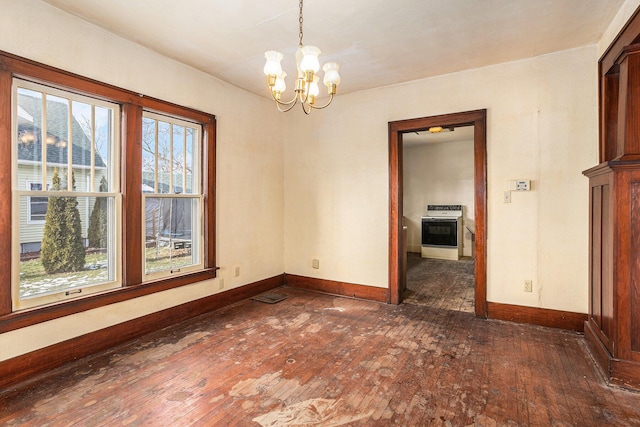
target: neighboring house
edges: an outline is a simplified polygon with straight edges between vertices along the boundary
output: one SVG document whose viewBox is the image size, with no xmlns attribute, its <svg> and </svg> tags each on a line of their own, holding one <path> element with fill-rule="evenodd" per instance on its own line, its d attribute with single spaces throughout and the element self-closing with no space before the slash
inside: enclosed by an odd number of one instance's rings
<svg viewBox="0 0 640 427">
<path fill-rule="evenodd" d="M 69 113 L 67 104 L 47 99 L 46 110 L 46 156 L 47 178 L 46 187 L 43 183 L 42 98 L 18 93 L 18 129 L 17 154 L 18 158 L 17 185 L 19 189 L 34 191 L 44 190 L 50 185 L 54 169 L 58 169 L 64 187 L 67 186 L 66 170 L 69 151 L 69 127 L 68 123 Z M 43 232 L 48 201 L 48 197 L 25 197 L 20 200 L 20 253 L 35 252 L 39 251 Z M 71 152 L 76 191 L 86 191 L 90 184 L 92 164 L 91 141 L 76 118 L 71 115 L 72 148 Z M 89 219 L 95 198 L 79 197 L 78 204 L 82 225 L 82 234 L 86 241 Z M 93 162 L 96 186 L 107 171 L 107 166 L 99 153 L 95 150 Z"/>
</svg>

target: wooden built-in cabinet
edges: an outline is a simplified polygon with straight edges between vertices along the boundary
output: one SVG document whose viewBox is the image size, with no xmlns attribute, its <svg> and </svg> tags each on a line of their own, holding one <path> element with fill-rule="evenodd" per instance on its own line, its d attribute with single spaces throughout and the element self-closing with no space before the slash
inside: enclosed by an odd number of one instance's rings
<svg viewBox="0 0 640 427">
<path fill-rule="evenodd" d="M 585 335 L 589 348 L 609 382 L 631 388 L 640 389 L 640 18 L 637 11 L 599 62 L 600 146 L 600 164 L 584 172 L 589 179 L 590 197 L 590 255 L 589 316 L 585 326 Z"/>
</svg>

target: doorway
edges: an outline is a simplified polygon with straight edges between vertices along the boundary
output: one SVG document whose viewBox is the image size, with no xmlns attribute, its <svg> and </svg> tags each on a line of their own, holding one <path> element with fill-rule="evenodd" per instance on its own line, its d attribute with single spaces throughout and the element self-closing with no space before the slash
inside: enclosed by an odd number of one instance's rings
<svg viewBox="0 0 640 427">
<path fill-rule="evenodd" d="M 406 255 L 403 238 L 403 134 L 410 132 L 420 132 L 436 126 L 446 127 L 473 126 L 474 172 L 474 195 L 475 227 L 474 304 L 476 317 L 487 317 L 486 296 L 486 184 L 487 180 L 486 161 L 486 109 L 389 122 L 389 174 L 390 196 L 389 231 L 389 303 L 398 304 L 402 302 L 402 292 L 406 282 Z"/>
</svg>

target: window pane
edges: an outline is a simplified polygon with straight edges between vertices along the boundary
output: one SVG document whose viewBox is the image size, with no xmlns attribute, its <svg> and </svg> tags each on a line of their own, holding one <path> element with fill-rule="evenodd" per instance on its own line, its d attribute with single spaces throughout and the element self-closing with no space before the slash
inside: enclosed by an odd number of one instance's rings
<svg viewBox="0 0 640 427">
<path fill-rule="evenodd" d="M 143 117 L 142 154 L 143 193 L 152 193 L 156 192 L 156 121 L 152 119 Z"/>
<path fill-rule="evenodd" d="M 163 271 L 175 271 L 181 268 L 199 263 L 197 247 L 197 238 L 199 234 L 197 216 L 200 209 L 200 198 L 146 197 L 145 202 L 145 274 Z"/>
<path fill-rule="evenodd" d="M 69 100 L 51 95 L 46 95 L 46 134 L 45 138 L 46 150 L 46 162 L 49 167 L 53 166 L 58 169 L 61 180 L 61 189 L 72 189 L 67 177 L 68 161 L 68 145 L 69 107 Z M 48 175 L 51 176 L 51 169 L 48 167 Z M 51 180 L 48 177 L 47 181 Z"/>
<path fill-rule="evenodd" d="M 171 159 L 172 155 L 171 144 L 171 124 L 166 122 L 159 121 L 158 124 L 157 147 L 157 153 L 158 193 L 166 194 L 171 192 L 170 184 L 172 168 Z"/>
<path fill-rule="evenodd" d="M 90 181 L 84 180 L 79 180 L 79 170 L 89 170 L 88 174 L 90 177 L 90 169 L 92 166 L 92 137 L 94 126 L 92 115 L 92 109 L 91 105 L 84 102 L 72 101 L 72 160 L 76 182 L 76 191 L 91 191 L 90 185 Z"/>
<path fill-rule="evenodd" d="M 17 161 L 24 176 L 34 176 L 36 180 L 42 181 L 42 146 L 41 135 L 43 126 L 42 121 L 43 97 L 42 93 L 22 88 L 18 88 L 17 95 L 17 127 L 18 125 L 17 133 L 18 137 L 17 142 Z"/>
<path fill-rule="evenodd" d="M 113 166 L 111 153 L 113 148 L 114 137 L 113 132 L 114 123 L 113 122 L 114 114 L 112 109 L 96 106 L 95 109 L 95 119 L 94 126 L 95 130 L 94 153 L 95 158 L 94 191 L 107 192 L 113 191 L 112 184 L 109 180 Z"/>
<path fill-rule="evenodd" d="M 184 150 L 185 136 L 185 127 L 173 124 L 173 141 L 172 160 L 173 168 L 172 166 L 173 180 L 173 193 L 178 194 L 185 193 L 183 179 L 185 178 L 184 174 L 185 160 Z"/>
<path fill-rule="evenodd" d="M 194 188 L 194 152 L 196 152 L 196 149 L 194 145 L 196 142 L 195 136 L 196 134 L 196 130 L 192 128 L 186 128 L 186 145 L 185 162 L 186 184 L 186 188 L 185 193 L 190 194 L 196 194 L 199 192 L 199 188 Z"/>
<path fill-rule="evenodd" d="M 21 299 L 31 298 L 48 294 L 77 290 L 115 280 L 115 257 L 113 237 L 115 233 L 114 222 L 114 197 L 49 197 L 46 209 L 45 222 L 43 226 L 20 227 L 21 254 L 19 278 L 19 294 Z M 92 213 L 88 223 L 80 213 L 83 206 L 91 206 Z M 88 240 L 98 243 L 88 251 L 86 245 Z M 21 208 L 27 203 L 20 203 L 21 209 L 20 215 L 27 215 Z M 33 199 L 40 199 L 31 196 L 33 210 Z"/>
</svg>

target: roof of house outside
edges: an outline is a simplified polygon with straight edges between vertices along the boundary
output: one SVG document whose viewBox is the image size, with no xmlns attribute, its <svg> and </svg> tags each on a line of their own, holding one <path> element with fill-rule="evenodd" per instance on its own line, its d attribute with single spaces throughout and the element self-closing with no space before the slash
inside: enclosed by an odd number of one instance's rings
<svg viewBox="0 0 640 427">
<path fill-rule="evenodd" d="M 68 156 L 68 107 L 61 103 L 48 100 L 46 105 L 47 125 L 47 137 L 52 139 L 52 143 L 47 144 L 46 154 L 48 163 L 66 164 Z M 28 144 L 18 142 L 18 161 L 42 162 L 42 148 L 41 133 L 42 115 L 41 100 L 34 97 L 18 93 L 18 106 L 33 119 L 32 124 L 25 120 L 20 120 L 18 124 L 18 132 L 31 132 L 35 138 Z M 91 142 L 78 121 L 72 115 L 72 133 L 73 139 L 72 164 L 79 166 L 91 166 Z M 107 165 L 96 150 L 94 164 L 98 168 L 103 168 Z"/>
</svg>

